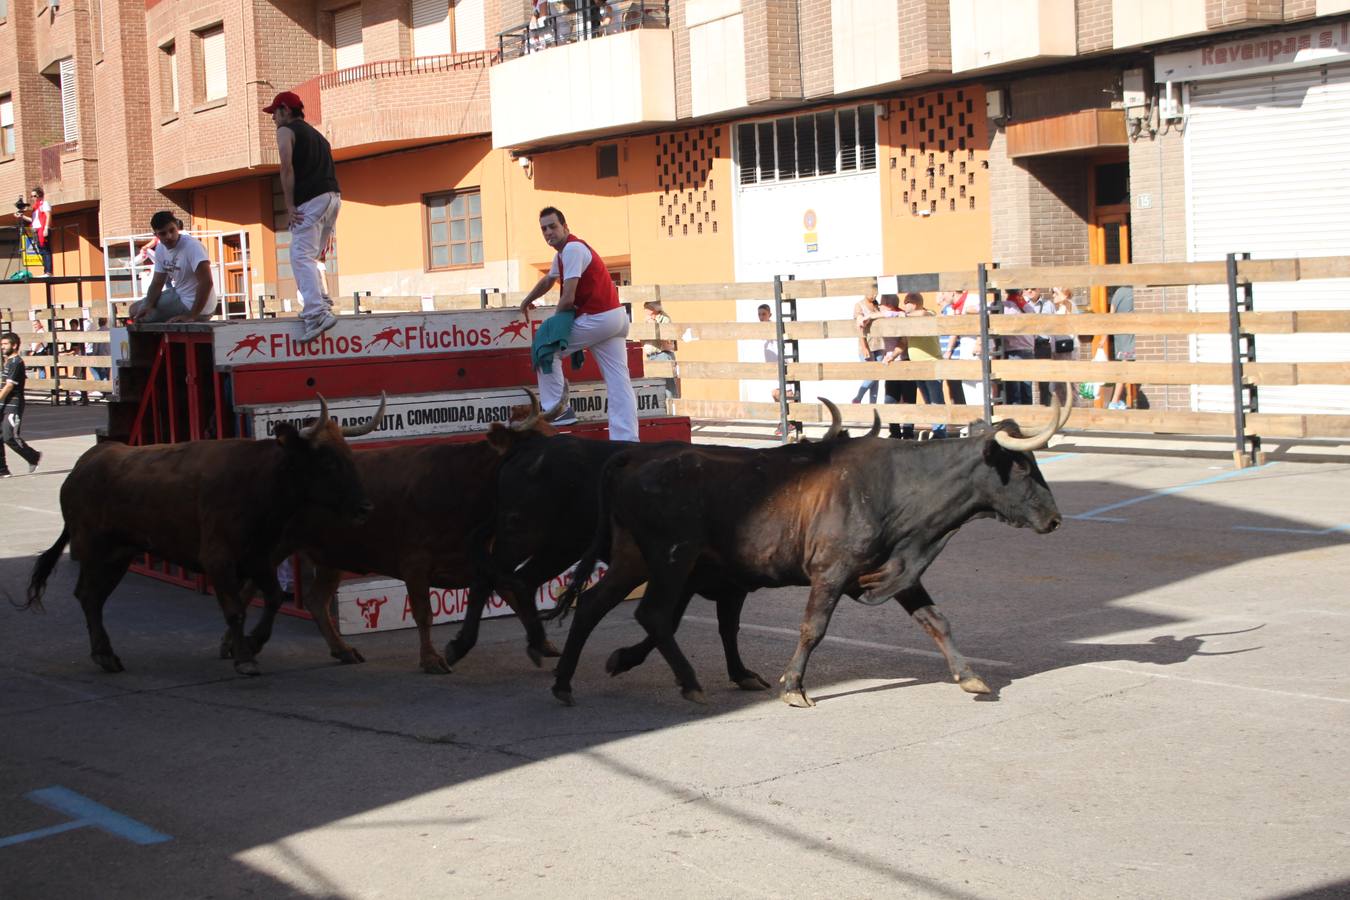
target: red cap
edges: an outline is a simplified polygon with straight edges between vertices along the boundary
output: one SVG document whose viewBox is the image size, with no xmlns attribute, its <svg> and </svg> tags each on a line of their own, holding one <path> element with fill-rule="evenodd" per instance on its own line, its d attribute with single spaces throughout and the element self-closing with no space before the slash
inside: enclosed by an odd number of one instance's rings
<svg viewBox="0 0 1350 900">
<path fill-rule="evenodd" d="M 279 106 L 284 106 L 292 110 L 303 110 L 304 104 L 300 97 L 292 91 L 283 91 L 275 96 L 271 104 L 262 110 L 265 113 L 273 113 Z"/>
</svg>

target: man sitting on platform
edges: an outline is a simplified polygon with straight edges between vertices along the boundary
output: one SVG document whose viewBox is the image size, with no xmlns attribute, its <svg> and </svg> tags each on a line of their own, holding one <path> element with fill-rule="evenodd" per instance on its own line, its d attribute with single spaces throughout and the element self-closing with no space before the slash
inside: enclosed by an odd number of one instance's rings
<svg viewBox="0 0 1350 900">
<path fill-rule="evenodd" d="M 190 235 L 181 232 L 182 223 L 169 211 L 159 211 L 152 217 L 151 226 L 158 243 L 154 250 L 153 276 L 145 297 L 131 306 L 129 316 L 136 323 L 170 323 L 208 320 L 215 310 L 218 301 L 214 292 L 210 261 L 202 244 Z"/>
</svg>

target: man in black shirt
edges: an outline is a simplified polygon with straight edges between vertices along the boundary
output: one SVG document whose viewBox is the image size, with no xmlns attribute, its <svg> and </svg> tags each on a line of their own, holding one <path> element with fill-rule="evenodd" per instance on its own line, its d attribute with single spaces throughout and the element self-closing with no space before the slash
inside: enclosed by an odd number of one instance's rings
<svg viewBox="0 0 1350 900">
<path fill-rule="evenodd" d="M 302 305 L 300 317 L 304 327 L 302 342 L 309 342 L 337 324 L 327 288 L 322 262 L 332 236 L 341 201 L 330 145 L 323 135 L 305 121 L 302 101 L 294 92 L 279 93 L 263 111 L 272 115 L 277 131 L 281 182 L 285 199 L 291 237 L 290 255 L 293 274 Z"/>
<path fill-rule="evenodd" d="M 29 465 L 29 473 L 35 472 L 42 455 L 25 443 L 20 435 L 21 423 L 24 410 L 24 390 L 26 378 L 26 367 L 19 354 L 20 344 L 19 338 L 11 331 L 0 336 L 0 353 L 3 357 L 3 368 L 0 372 L 0 434 L 4 442 L 0 446 L 0 478 L 11 477 L 3 447 L 7 445 L 22 457 Z"/>
</svg>

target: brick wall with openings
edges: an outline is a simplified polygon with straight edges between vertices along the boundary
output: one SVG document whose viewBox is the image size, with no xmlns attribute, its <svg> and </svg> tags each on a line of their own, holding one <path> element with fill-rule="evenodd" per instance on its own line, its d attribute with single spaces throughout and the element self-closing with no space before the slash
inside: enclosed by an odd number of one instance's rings
<svg viewBox="0 0 1350 900">
<path fill-rule="evenodd" d="M 1281 22 L 1284 18 L 1284 0 L 1206 0 L 1205 6 L 1206 20 L 1206 27 L 1211 30 L 1247 25 L 1256 25 L 1264 23 Z"/>
</svg>

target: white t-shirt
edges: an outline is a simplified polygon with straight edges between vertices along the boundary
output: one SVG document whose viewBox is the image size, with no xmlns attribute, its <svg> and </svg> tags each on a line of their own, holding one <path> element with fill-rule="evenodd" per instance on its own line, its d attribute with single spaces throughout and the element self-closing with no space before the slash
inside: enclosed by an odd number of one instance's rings
<svg viewBox="0 0 1350 900">
<path fill-rule="evenodd" d="M 195 273 L 201 262 L 210 262 L 203 245 L 190 235 L 181 233 L 175 247 L 170 248 L 162 240 L 154 249 L 154 273 L 166 273 L 166 282 L 174 288 L 187 308 L 191 310 L 196 301 L 197 281 Z M 214 314 L 217 303 L 216 293 L 213 289 L 201 311 L 202 316 Z"/>
<path fill-rule="evenodd" d="M 565 280 L 580 278 L 593 261 L 593 255 L 584 243 L 578 240 L 566 243 L 562 251 L 555 256 L 548 274 L 555 279 L 560 277 L 559 257 L 561 257 L 562 270 L 565 274 Z"/>
</svg>

